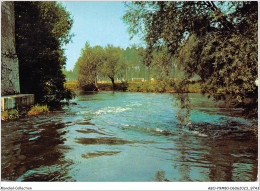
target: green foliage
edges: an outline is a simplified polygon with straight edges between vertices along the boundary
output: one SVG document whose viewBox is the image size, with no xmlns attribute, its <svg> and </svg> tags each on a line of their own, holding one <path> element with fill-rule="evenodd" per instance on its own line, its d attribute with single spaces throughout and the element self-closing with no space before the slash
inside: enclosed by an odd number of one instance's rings
<svg viewBox="0 0 260 191">
<path fill-rule="evenodd" d="M 77 78 L 77 72 L 74 70 L 66 70 L 64 69 L 62 70 L 64 75 L 65 75 L 66 79 L 66 81 L 75 81 Z"/>
<path fill-rule="evenodd" d="M 132 78 L 147 78 L 148 71 L 146 66 L 143 64 L 141 55 L 143 51 L 143 48 L 138 48 L 134 46 L 130 48 L 128 47 L 124 50 L 118 47 L 115 47 L 111 45 L 108 45 L 104 48 L 99 46 L 91 47 L 87 42 L 85 47 L 82 51 L 80 56 L 77 61 L 72 72 L 77 74 L 77 78 L 79 85 L 81 89 L 90 90 L 96 90 L 98 80 L 111 80 L 114 89 L 118 88 L 115 84 L 115 79 L 119 79 L 122 81 L 132 80 Z"/>
<path fill-rule="evenodd" d="M 143 78 L 147 79 L 147 75 L 146 75 L 148 72 L 147 67 L 143 64 L 142 60 L 142 56 L 143 48 L 138 48 L 134 46 L 130 47 L 132 48 L 127 47 L 122 53 L 120 60 L 121 69 L 120 73 L 122 77 L 123 76 L 126 81 L 129 80 L 131 80 L 133 78 Z"/>
<path fill-rule="evenodd" d="M 142 86 L 142 82 L 128 82 L 129 85 L 127 91 L 136 92 L 140 92 L 144 90 L 144 87 Z"/>
<path fill-rule="evenodd" d="M 165 79 L 166 80 L 158 80 L 155 82 L 146 81 L 144 82 L 128 82 L 128 86 L 127 91 L 138 92 L 163 92 L 170 91 L 174 90 L 170 88 L 169 81 Z"/>
<path fill-rule="evenodd" d="M 172 1 L 140 2 L 136 1 L 126 3 L 128 10 L 122 19 L 129 25 L 129 31 L 131 35 L 141 34 L 146 43 L 147 47 L 144 54 L 144 59 L 147 66 L 159 66 L 159 73 L 163 79 L 166 75 L 174 79 L 174 69 L 181 68 L 185 73 L 183 81 L 174 85 L 182 89 L 187 88 L 188 80 L 198 74 L 203 82 L 203 86 L 205 91 L 215 94 L 221 89 L 221 92 L 232 94 L 237 101 L 239 106 L 253 109 L 257 114 L 257 87 L 254 82 L 258 77 L 258 64 L 257 60 L 258 56 L 258 39 L 257 35 L 258 25 L 258 3 L 254 1 L 238 2 L 181 1 Z M 253 100 L 250 104 L 246 103 L 247 98 L 252 98 Z"/>
<path fill-rule="evenodd" d="M 30 115 L 36 115 L 45 113 L 49 112 L 49 109 L 47 105 L 43 105 L 43 106 L 37 104 L 31 108 L 28 112 L 27 114 Z"/>
<path fill-rule="evenodd" d="M 65 84 L 66 88 L 73 91 L 76 90 L 80 89 L 79 88 L 78 83 L 77 81 L 67 81 Z"/>
<path fill-rule="evenodd" d="M 161 80 L 163 81 L 158 81 L 152 82 L 148 81 L 142 82 L 135 81 L 137 82 L 129 81 L 124 81 L 120 83 L 115 83 L 114 90 L 119 91 L 140 92 L 164 92 L 183 93 L 202 93 L 202 85 L 198 82 L 194 83 L 192 82 L 187 84 L 186 88 L 182 89 L 175 88 L 173 87 L 178 87 L 181 83 L 174 85 L 172 81 L 168 80 Z M 98 83 L 97 86 L 98 90 L 103 91 L 112 91 L 113 89 L 113 85 L 110 81 L 106 83 Z M 77 82 L 73 81 L 74 82 L 67 82 L 68 86 L 69 87 L 74 90 L 78 89 L 77 88 Z M 207 91 L 203 93 L 209 93 Z M 177 80 L 176 83 L 178 83 L 179 82 Z M 220 90 L 217 91 L 221 91 L 221 88 Z"/>
<path fill-rule="evenodd" d="M 122 81 L 120 85 L 121 89 L 124 91 L 126 91 L 128 89 L 129 85 L 130 84 L 126 81 Z"/>
<path fill-rule="evenodd" d="M 156 88 L 155 88 L 153 83 L 149 82 L 147 82 L 142 85 L 144 86 L 138 86 L 141 88 L 137 91 L 146 92 L 156 92 Z"/>
<path fill-rule="evenodd" d="M 97 81 L 98 73 L 99 69 L 100 69 L 104 59 L 104 52 L 103 48 L 99 46 L 91 47 L 90 46 L 88 42 L 86 42 L 85 47 L 85 48 L 81 50 L 81 54 L 76 63 L 74 70 L 77 68 L 77 78 L 79 85 L 80 88 L 87 90 L 95 90 Z"/>
<path fill-rule="evenodd" d="M 155 86 L 155 91 L 158 92 L 165 92 L 166 90 L 167 84 L 168 84 L 167 80 L 158 80 Z"/>
<path fill-rule="evenodd" d="M 72 36 L 70 30 L 73 22 L 69 14 L 58 2 L 46 2 L 42 1 L 32 2 L 33 1 L 23 2 L 18 1 L 14 3 L 15 7 L 15 22 L 16 48 L 19 61 L 20 85 L 22 93 L 31 93 L 35 94 L 35 100 L 39 103 L 46 103 L 50 105 L 55 105 L 65 98 L 70 99 L 71 95 L 68 90 L 64 87 L 65 76 L 62 72 L 62 68 L 65 66 L 66 58 L 64 55 L 64 50 L 62 47 L 69 42 Z"/>
<path fill-rule="evenodd" d="M 113 88 L 115 88 L 115 84 L 114 82 L 115 76 L 120 70 L 121 64 L 120 66 L 120 61 L 122 50 L 122 49 L 118 47 L 114 47 L 113 45 L 107 45 L 104 50 L 104 57 L 102 65 L 100 72 L 102 76 L 108 77 L 111 81 L 113 85 Z"/>
<path fill-rule="evenodd" d="M 188 91 L 194 93 L 200 93 L 202 89 L 201 84 L 202 83 L 197 83 L 199 82 L 195 83 L 192 83 L 188 84 Z M 222 90 L 218 89 L 219 92 L 222 92 L 220 91 Z"/>
<path fill-rule="evenodd" d="M 1 112 L 1 120 L 15 119 L 20 117 L 19 113 L 17 109 L 13 109 L 9 110 L 6 110 Z"/>
<path fill-rule="evenodd" d="M 77 78 L 79 85 L 80 89 L 91 90 L 96 90 L 97 82 L 98 78 L 109 78 L 113 84 L 113 88 L 115 88 L 115 76 L 120 74 L 120 72 L 124 66 L 123 67 L 124 62 L 121 60 L 122 49 L 118 47 L 115 47 L 111 45 L 108 45 L 104 48 L 99 46 L 91 47 L 87 41 L 85 47 L 81 52 L 81 56 L 78 59 L 73 70 L 77 70 Z"/>
<path fill-rule="evenodd" d="M 112 91 L 113 90 L 113 86 L 111 82 L 107 82 L 109 83 L 98 83 L 98 90 L 101 91 Z"/>
<path fill-rule="evenodd" d="M 14 109 L 12 109 L 8 111 L 9 119 L 12 119 L 19 118 L 19 114 L 18 110 Z"/>
</svg>

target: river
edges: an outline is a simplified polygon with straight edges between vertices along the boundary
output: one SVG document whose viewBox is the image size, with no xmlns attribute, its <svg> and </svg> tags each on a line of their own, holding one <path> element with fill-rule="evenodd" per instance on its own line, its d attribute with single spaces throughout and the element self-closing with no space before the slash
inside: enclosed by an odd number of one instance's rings
<svg viewBox="0 0 260 191">
<path fill-rule="evenodd" d="M 258 165 L 258 144 L 255 136 L 245 128 L 252 125 L 252 121 L 240 117 L 241 109 L 230 109 L 217 106 L 214 100 L 198 94 L 189 94 L 191 109 L 189 123 L 184 128 L 174 116 L 179 112 L 177 94 L 163 93 L 151 93 L 109 92 L 89 93 L 85 92 L 78 94 L 69 106 L 64 106 L 64 113 L 53 113 L 46 115 L 32 116 L 2 123 L 2 136 L 1 140 L 2 148 L 2 181 L 75 181 L 79 182 L 114 181 L 119 182 L 173 181 L 177 182 L 188 181 L 257 181 Z"/>
</svg>

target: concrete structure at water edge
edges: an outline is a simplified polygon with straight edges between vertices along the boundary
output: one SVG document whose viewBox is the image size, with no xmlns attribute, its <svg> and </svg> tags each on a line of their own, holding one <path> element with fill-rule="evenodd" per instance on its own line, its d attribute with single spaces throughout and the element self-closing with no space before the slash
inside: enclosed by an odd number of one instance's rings
<svg viewBox="0 0 260 191">
<path fill-rule="evenodd" d="M 8 1 L 2 1 L 1 4 L 1 110 L 11 109 L 15 108 L 22 107 L 34 104 L 34 94 L 20 94 L 19 71 L 19 64 L 15 46 L 15 25 L 14 6 L 14 2 Z"/>
<path fill-rule="evenodd" d="M 32 94 L 19 94 L 15 95 L 11 95 L 3 96 L 1 98 L 1 110 L 5 110 L 15 108 L 19 108 L 29 106 L 34 104 L 34 95 Z"/>
</svg>

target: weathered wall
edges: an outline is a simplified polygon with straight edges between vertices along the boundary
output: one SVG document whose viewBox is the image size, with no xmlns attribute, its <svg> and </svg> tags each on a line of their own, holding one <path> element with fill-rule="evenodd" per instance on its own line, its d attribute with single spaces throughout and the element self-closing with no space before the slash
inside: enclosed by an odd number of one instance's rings
<svg viewBox="0 0 260 191">
<path fill-rule="evenodd" d="M 1 2 L 1 95 L 9 95 L 18 94 L 20 93 L 19 74 L 19 66 L 15 48 L 15 27 L 14 6 L 14 2 L 10 2 L 4 1 L 5 2 Z"/>
<path fill-rule="evenodd" d="M 2 96 L 1 99 L 1 111 L 6 110 L 12 109 L 15 108 L 20 108 L 30 106 L 34 104 L 34 95 L 32 94 L 18 94 L 20 95 L 16 95 Z"/>
</svg>

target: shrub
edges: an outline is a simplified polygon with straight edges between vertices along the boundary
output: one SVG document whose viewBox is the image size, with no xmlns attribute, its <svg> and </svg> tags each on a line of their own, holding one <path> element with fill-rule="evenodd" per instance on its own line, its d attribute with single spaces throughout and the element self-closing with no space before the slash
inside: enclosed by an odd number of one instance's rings
<svg viewBox="0 0 260 191">
<path fill-rule="evenodd" d="M 136 92 L 140 91 L 141 86 L 142 88 L 142 83 L 140 82 L 129 82 L 129 85 L 127 90 L 132 92 Z"/>
<path fill-rule="evenodd" d="M 14 119 L 19 118 L 20 114 L 19 116 L 19 113 L 17 109 L 12 109 L 10 110 L 6 110 L 1 112 L 1 120 L 3 120 Z"/>
<path fill-rule="evenodd" d="M 77 81 L 68 81 L 65 83 L 65 87 L 70 90 L 76 90 L 80 89 Z"/>
<path fill-rule="evenodd" d="M 127 81 L 122 81 L 120 85 L 120 89 L 124 91 L 126 91 L 128 89 L 129 85 Z"/>
<path fill-rule="evenodd" d="M 154 86 L 154 83 L 148 82 L 144 82 L 143 87 L 143 92 L 155 92 L 156 90 Z"/>
<path fill-rule="evenodd" d="M 202 88 L 201 87 L 200 83 L 192 83 L 188 85 L 188 91 L 192 93 L 200 93 Z"/>
<path fill-rule="evenodd" d="M 49 109 L 47 105 L 41 106 L 37 104 L 38 105 L 33 106 L 28 112 L 27 114 L 30 115 L 36 115 L 49 112 Z"/>
<path fill-rule="evenodd" d="M 91 83 L 92 84 L 86 84 L 81 86 L 81 89 L 85 91 L 97 91 L 98 90 L 95 84 Z"/>
<path fill-rule="evenodd" d="M 154 87 L 155 85 L 155 91 L 158 92 L 165 92 L 166 90 L 167 84 L 168 84 L 170 83 L 166 80 L 159 80 L 155 83 Z"/>
</svg>

